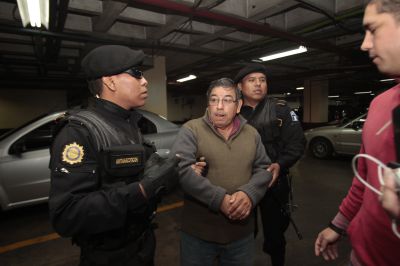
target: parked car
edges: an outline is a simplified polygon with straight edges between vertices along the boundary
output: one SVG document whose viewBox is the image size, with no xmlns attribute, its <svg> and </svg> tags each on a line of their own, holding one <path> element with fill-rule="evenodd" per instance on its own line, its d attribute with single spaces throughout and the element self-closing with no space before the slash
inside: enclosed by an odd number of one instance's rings
<svg viewBox="0 0 400 266">
<path fill-rule="evenodd" d="M 350 121 L 344 122 L 338 125 L 325 126 L 307 130 L 305 133 L 308 145 L 308 149 L 315 158 L 324 159 L 328 158 L 334 154 L 346 154 L 355 155 L 360 151 L 362 128 L 366 118 L 366 114 L 364 114 Z"/>
<path fill-rule="evenodd" d="M 0 136 L 0 206 L 2 210 L 6 210 L 47 201 L 48 197 L 50 181 L 49 159 L 50 157 L 49 149 L 52 141 L 52 132 L 58 120 L 66 112 L 58 112 L 44 115 L 17 128 L 7 132 Z M 167 156 L 180 127 L 155 114 L 147 111 L 139 110 L 143 117 L 139 122 L 139 126 L 145 138 L 149 140 L 155 144 L 158 153 L 162 156 Z"/>
</svg>

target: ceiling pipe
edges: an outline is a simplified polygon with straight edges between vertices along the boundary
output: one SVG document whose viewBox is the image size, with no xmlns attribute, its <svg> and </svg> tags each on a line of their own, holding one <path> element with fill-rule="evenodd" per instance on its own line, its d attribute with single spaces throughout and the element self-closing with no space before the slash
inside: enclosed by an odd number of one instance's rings
<svg viewBox="0 0 400 266">
<path fill-rule="evenodd" d="M 34 29 L 30 29 L 10 26 L 0 25 L 0 32 L 15 34 L 29 35 L 31 36 L 50 37 L 59 38 L 65 40 L 73 41 L 90 42 L 104 45 L 107 44 L 114 44 L 117 42 L 122 45 L 130 46 L 134 46 L 138 48 L 145 49 L 145 48 L 152 49 L 163 49 L 173 51 L 188 52 L 206 56 L 213 56 L 218 57 L 218 54 L 213 52 L 209 52 L 204 49 L 190 48 L 167 45 L 150 41 L 135 39 L 128 38 L 124 37 L 111 37 L 104 33 L 97 33 L 96 36 L 91 36 L 87 34 L 80 33 L 64 32 L 59 32 L 45 31 Z"/>
<path fill-rule="evenodd" d="M 189 6 L 168 0 L 137 0 L 133 1 L 127 1 L 132 5 L 139 5 L 140 7 L 157 8 L 175 13 L 183 16 L 190 17 L 209 22 L 217 23 L 229 27 L 233 27 L 240 30 L 251 32 L 257 34 L 280 38 L 286 40 L 302 45 L 315 48 L 321 50 L 338 54 L 348 57 L 351 56 L 348 52 L 338 47 L 329 44 L 316 41 L 273 28 L 267 24 L 262 24 L 239 18 L 209 11 L 209 10 L 198 8 L 194 9 Z"/>
</svg>

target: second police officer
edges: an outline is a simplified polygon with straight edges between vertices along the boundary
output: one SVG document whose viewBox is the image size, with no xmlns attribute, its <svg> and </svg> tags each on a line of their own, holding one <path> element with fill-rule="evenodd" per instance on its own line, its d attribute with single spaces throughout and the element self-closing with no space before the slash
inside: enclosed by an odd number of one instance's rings
<svg viewBox="0 0 400 266">
<path fill-rule="evenodd" d="M 297 116 L 286 104 L 286 102 L 267 97 L 267 72 L 265 67 L 261 64 L 249 64 L 241 69 L 235 77 L 235 81 L 242 92 L 244 103 L 240 113 L 248 120 L 249 124 L 255 127 L 261 136 L 263 144 L 272 163 L 267 169 L 273 173 L 273 179 L 269 185 L 269 189 L 259 204 L 263 227 L 264 237 L 263 251 L 270 255 L 272 264 L 274 266 L 284 265 L 285 259 L 285 249 L 286 243 L 284 234 L 290 222 L 290 215 L 286 208 L 288 203 L 290 190 L 288 178 L 289 170 L 299 159 L 303 154 L 306 142 L 300 122 Z"/>
</svg>

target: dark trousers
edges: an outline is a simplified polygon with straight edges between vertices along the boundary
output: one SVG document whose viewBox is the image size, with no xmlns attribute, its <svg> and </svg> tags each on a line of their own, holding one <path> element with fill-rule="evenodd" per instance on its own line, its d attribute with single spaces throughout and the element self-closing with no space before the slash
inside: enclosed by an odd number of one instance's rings
<svg viewBox="0 0 400 266">
<path fill-rule="evenodd" d="M 107 250 L 92 247 L 88 245 L 81 246 L 80 266 L 126 266 L 130 265 L 135 266 L 154 266 L 155 243 L 155 236 L 153 230 L 150 229 L 144 233 L 137 239 L 130 241 L 123 246 L 117 249 Z"/>
<path fill-rule="evenodd" d="M 286 174 L 278 177 L 277 183 L 270 189 L 267 192 L 259 204 L 259 206 L 263 228 L 264 242 L 263 251 L 271 256 L 271 261 L 273 266 L 282 266 L 285 262 L 285 250 L 286 242 L 284 234 L 288 227 L 290 222 L 288 215 L 289 214 L 281 209 L 286 207 L 289 199 L 289 184 Z"/>
</svg>

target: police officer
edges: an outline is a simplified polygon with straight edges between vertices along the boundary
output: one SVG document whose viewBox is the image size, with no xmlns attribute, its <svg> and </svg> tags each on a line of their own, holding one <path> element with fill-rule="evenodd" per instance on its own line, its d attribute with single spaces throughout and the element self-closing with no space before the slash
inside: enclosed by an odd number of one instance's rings
<svg viewBox="0 0 400 266">
<path fill-rule="evenodd" d="M 285 247 L 286 243 L 284 234 L 289 224 L 290 219 L 288 211 L 281 209 L 286 207 L 288 202 L 290 189 L 287 176 L 289 172 L 289 168 L 294 165 L 304 152 L 305 144 L 305 138 L 299 121 L 297 116 L 286 104 L 286 102 L 267 97 L 267 79 L 266 70 L 264 66 L 260 64 L 249 64 L 241 69 L 236 75 L 235 80 L 242 92 L 244 103 L 240 112 L 248 121 L 251 125 L 255 127 L 261 136 L 263 144 L 272 163 L 266 170 L 273 172 L 273 178 L 269 185 L 269 189 L 259 204 L 263 227 L 264 237 L 264 243 L 263 250 L 270 255 L 273 266 L 284 265 L 285 257 Z"/>
<path fill-rule="evenodd" d="M 141 116 L 135 109 L 144 105 L 147 97 L 147 81 L 136 67 L 144 60 L 144 53 L 124 46 L 108 45 L 96 48 L 86 55 L 82 62 L 82 66 L 88 80 L 91 93 L 96 96 L 88 109 L 72 113 L 64 119 L 64 125 L 57 135 L 52 145 L 50 165 L 51 173 L 51 187 L 49 203 L 51 221 L 56 231 L 63 237 L 70 237 L 81 249 L 80 265 L 153 265 L 155 246 L 155 239 L 151 224 L 151 220 L 156 208 L 157 198 L 161 190 L 172 187 L 177 181 L 176 165 L 178 161 L 175 156 L 163 160 L 155 153 L 153 147 L 144 143 L 137 124 Z"/>
</svg>

